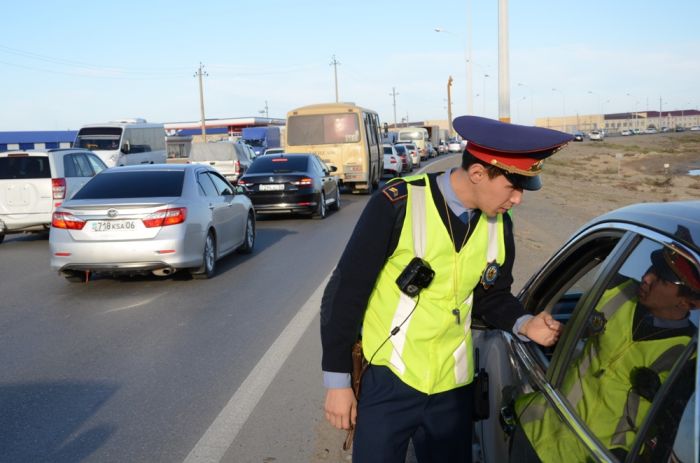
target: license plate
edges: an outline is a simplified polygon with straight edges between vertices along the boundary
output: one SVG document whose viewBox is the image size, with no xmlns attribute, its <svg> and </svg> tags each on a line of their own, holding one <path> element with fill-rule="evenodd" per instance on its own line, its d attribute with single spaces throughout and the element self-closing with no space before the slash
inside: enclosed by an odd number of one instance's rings
<svg viewBox="0 0 700 463">
<path fill-rule="evenodd" d="M 97 232 L 122 231 L 132 231 L 136 229 L 136 225 L 134 220 L 115 220 L 111 221 L 90 221 L 91 225 L 92 231 Z"/>
<path fill-rule="evenodd" d="M 259 186 L 259 190 L 262 191 L 275 191 L 284 190 L 284 184 L 260 184 Z"/>
</svg>

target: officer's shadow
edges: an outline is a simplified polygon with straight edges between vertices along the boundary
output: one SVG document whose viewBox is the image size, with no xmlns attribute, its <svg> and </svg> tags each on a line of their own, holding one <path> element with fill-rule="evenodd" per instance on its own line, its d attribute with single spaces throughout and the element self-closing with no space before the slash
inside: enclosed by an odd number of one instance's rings
<svg viewBox="0 0 700 463">
<path fill-rule="evenodd" d="M 107 424 L 98 424 L 81 431 L 88 419 L 116 392 L 117 386 L 105 383 L 88 382 L 47 382 L 43 383 L 8 384 L 0 385 L 0 461 L 63 462 L 77 462 L 83 460 L 104 444 L 115 431 L 115 426 Z"/>
</svg>

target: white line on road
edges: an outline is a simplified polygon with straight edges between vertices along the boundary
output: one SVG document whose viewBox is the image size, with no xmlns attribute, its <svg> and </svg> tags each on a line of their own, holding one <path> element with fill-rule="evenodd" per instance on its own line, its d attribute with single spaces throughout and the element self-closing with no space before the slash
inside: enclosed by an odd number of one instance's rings
<svg viewBox="0 0 700 463">
<path fill-rule="evenodd" d="M 301 337 L 320 310 L 322 294 L 330 275 L 325 279 L 305 303 L 253 369 L 185 459 L 183 463 L 216 463 L 220 462 L 276 375 L 291 353 Z"/>
</svg>

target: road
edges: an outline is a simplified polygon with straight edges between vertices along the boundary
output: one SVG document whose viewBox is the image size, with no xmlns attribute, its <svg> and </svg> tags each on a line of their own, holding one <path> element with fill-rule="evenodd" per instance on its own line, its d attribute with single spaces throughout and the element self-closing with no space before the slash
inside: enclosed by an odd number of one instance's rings
<svg viewBox="0 0 700 463">
<path fill-rule="evenodd" d="M 232 255 L 220 261 L 216 278 L 204 281 L 180 277 L 99 278 L 88 283 L 69 283 L 49 270 L 47 235 L 9 235 L 0 247 L 0 430 L 1 461 L 102 462 L 275 462 L 348 461 L 340 448 L 344 433 L 331 429 L 323 420 L 318 310 L 323 287 L 341 252 L 368 197 L 343 194 L 343 208 L 322 221 L 299 218 L 259 219 L 256 246 L 253 255 Z M 451 155 L 434 160 L 426 170 L 443 170 L 458 163 L 458 156 Z M 536 246 L 538 258 L 527 258 L 525 272 L 533 271 L 549 253 Z M 576 227 L 572 226 L 549 240 L 557 245 Z M 521 285 L 526 275 L 515 276 Z M 531 227 L 544 226 L 534 220 Z"/>
</svg>

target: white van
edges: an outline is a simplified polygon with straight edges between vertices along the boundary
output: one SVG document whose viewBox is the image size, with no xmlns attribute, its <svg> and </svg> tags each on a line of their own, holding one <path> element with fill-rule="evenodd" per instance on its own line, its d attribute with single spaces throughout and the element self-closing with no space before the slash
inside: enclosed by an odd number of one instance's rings
<svg viewBox="0 0 700 463">
<path fill-rule="evenodd" d="M 102 158 L 108 167 L 141 164 L 158 164 L 166 162 L 165 132 L 164 124 L 148 123 L 143 119 L 127 119 L 100 124 L 92 124 L 82 127 L 78 132 L 73 147 L 78 148 L 84 148 L 92 151 Z"/>
<path fill-rule="evenodd" d="M 398 129 L 398 138 L 397 143 L 414 143 L 418 149 L 420 159 L 427 160 L 429 156 L 427 145 L 429 138 L 427 129 L 423 127 L 407 127 Z"/>
</svg>

